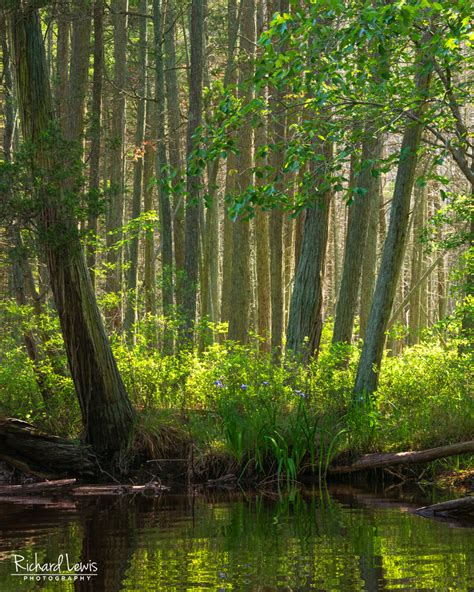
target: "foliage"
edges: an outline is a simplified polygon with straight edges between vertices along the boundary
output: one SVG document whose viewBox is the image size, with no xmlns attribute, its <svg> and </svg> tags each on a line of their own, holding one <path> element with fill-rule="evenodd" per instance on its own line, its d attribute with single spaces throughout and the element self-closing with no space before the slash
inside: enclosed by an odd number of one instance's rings
<svg viewBox="0 0 474 592">
<path fill-rule="evenodd" d="M 242 476 L 275 473 L 279 479 L 294 480 L 305 470 L 311 470 L 323 477 L 331 459 L 342 451 L 358 453 L 428 447 L 470 438 L 474 431 L 474 407 L 469 388 L 471 381 L 471 359 L 457 352 L 456 328 L 460 321 L 454 318 L 442 328 L 444 337 L 440 342 L 441 327 L 426 335 L 424 343 L 404 350 L 400 356 L 385 359 L 376 396 L 371 406 L 351 404 L 351 393 L 359 352 L 358 347 L 330 345 L 331 324 L 325 328 L 322 350 L 318 361 L 303 367 L 297 360 L 286 360 L 281 366 L 274 363 L 271 356 L 258 351 L 258 339 L 247 347 L 228 341 L 207 347 L 204 351 L 184 350 L 176 356 L 165 356 L 151 344 L 146 326 L 142 325 L 134 347 L 129 346 L 118 336 L 113 337 L 113 347 L 121 372 L 147 433 L 157 432 L 162 425 L 173 425 L 185 432 L 202 452 L 224 451 L 241 466 Z M 53 316 L 33 321 L 32 311 L 5 300 L 0 311 L 4 330 L 0 348 L 0 413 L 20 417 L 66 435 L 77 436 L 79 429 L 79 415 L 70 378 L 59 374 L 45 355 L 45 371 L 55 395 L 53 414 L 47 414 L 36 384 L 33 370 L 19 340 L 18 326 L 25 330 L 35 323 L 49 339 L 44 345 L 54 351 L 63 365 L 64 358 L 58 326 Z"/>
</svg>

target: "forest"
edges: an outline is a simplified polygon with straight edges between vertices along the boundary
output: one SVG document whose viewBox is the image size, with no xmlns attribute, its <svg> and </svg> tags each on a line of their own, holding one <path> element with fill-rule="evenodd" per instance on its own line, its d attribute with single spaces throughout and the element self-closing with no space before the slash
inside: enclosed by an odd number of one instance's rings
<svg viewBox="0 0 474 592">
<path fill-rule="evenodd" d="M 166 479 L 289 483 L 310 476 L 320 480 L 367 467 L 405 465 L 395 453 L 426 454 L 406 462 L 430 462 L 431 476 L 453 469 L 473 475 L 474 405 L 472 393 L 473 269 L 472 249 L 474 168 L 473 53 L 472 4 L 461 0 L 0 0 L 0 292 L 0 460 L 37 478 L 76 477 L 91 481 Z"/>
</svg>

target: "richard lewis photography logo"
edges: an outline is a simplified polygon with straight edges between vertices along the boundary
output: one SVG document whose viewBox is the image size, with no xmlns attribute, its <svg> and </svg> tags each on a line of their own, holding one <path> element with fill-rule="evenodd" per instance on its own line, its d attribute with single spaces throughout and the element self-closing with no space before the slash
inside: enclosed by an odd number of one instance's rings
<svg viewBox="0 0 474 592">
<path fill-rule="evenodd" d="M 88 581 L 98 574 L 98 567 L 96 562 L 88 561 L 86 563 L 80 562 L 75 563 L 67 553 L 58 555 L 56 561 L 50 562 L 41 562 L 36 552 L 32 560 L 19 554 L 12 555 L 12 559 L 14 564 L 14 570 L 10 575 L 29 581 Z"/>
</svg>

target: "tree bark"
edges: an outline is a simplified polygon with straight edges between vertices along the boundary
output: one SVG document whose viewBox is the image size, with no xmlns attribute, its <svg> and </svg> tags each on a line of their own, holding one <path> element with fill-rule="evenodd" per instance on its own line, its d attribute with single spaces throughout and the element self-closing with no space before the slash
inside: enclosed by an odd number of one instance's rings
<svg viewBox="0 0 474 592">
<path fill-rule="evenodd" d="M 363 142 L 361 170 L 355 182 L 356 190 L 361 190 L 363 194 L 356 193 L 349 218 L 345 247 L 342 277 L 337 304 L 333 337 L 333 343 L 343 342 L 351 344 L 352 338 L 353 326 L 357 308 L 357 304 L 363 260 L 360 254 L 364 252 L 367 239 L 368 223 L 371 211 L 377 202 L 377 192 L 378 180 L 375 170 L 381 154 L 381 139 L 380 134 L 374 134 L 371 124 L 367 124 L 365 130 L 365 137 Z"/>
<path fill-rule="evenodd" d="M 311 356 L 318 351 L 322 332 L 323 322 L 322 318 L 324 266 L 327 248 L 329 215 L 330 203 L 332 195 L 331 191 L 325 191 L 305 213 L 305 218 L 303 240 L 295 280 L 290 307 L 287 334 L 287 351 L 302 354 L 303 360 L 308 361 Z M 332 159 L 333 149 L 329 142 L 325 142 L 320 149 L 327 163 Z M 323 174 L 314 171 L 316 189 L 320 181 L 319 176 Z M 321 168 L 321 160 L 315 165 Z"/>
<path fill-rule="evenodd" d="M 179 87 L 178 81 L 175 39 L 176 25 L 176 8 L 174 0 L 168 0 L 166 9 L 164 39 L 165 51 L 165 74 L 167 97 L 167 110 L 169 139 L 168 144 L 170 169 L 174 176 L 171 182 L 173 187 L 176 187 L 183 173 L 183 167 L 180 130 L 181 122 Z M 182 276 L 184 268 L 184 206 L 183 195 L 181 191 L 175 193 L 173 201 L 173 245 L 175 280 L 175 299 L 178 309 L 182 304 Z"/>
<path fill-rule="evenodd" d="M 249 221 L 240 216 L 234 221 L 233 230 L 232 274 L 230 290 L 231 296 L 231 306 L 229 322 L 229 338 L 247 344 L 250 320 L 251 273 L 250 269 L 251 235 Z M 256 21 L 255 0 L 242 0 L 242 20 L 241 25 L 240 48 L 243 58 L 239 70 L 239 97 L 244 104 L 250 102 L 253 97 L 252 86 L 248 84 L 253 74 L 253 60 L 255 53 Z M 253 128 L 249 123 L 245 123 L 239 133 L 238 144 L 239 152 L 237 159 L 236 190 L 239 195 L 244 192 L 252 185 L 253 179 L 252 169 L 253 159 Z"/>
<path fill-rule="evenodd" d="M 186 288 L 183 294 L 183 309 L 185 321 L 185 329 L 188 339 L 192 339 L 196 313 L 198 274 L 200 252 L 199 247 L 199 210 L 200 188 L 200 176 L 193 171 L 188 171 L 187 178 L 187 199 L 185 215 L 185 282 Z M 192 0 L 191 11 L 191 54 L 189 104 L 187 136 L 187 153 L 189 158 L 196 147 L 194 135 L 202 120 L 203 49 L 204 10 L 202 0 Z"/>
<path fill-rule="evenodd" d="M 93 288 L 95 288 L 95 274 L 96 256 L 94 242 L 97 234 L 98 226 L 100 183 L 100 162 L 102 130 L 102 97 L 104 60 L 103 23 L 104 0 L 95 0 L 93 17 L 94 29 L 93 60 L 93 73 L 92 100 L 90 118 L 90 152 L 89 159 L 90 163 L 89 174 L 88 217 L 88 228 L 91 240 L 87 250 L 87 263 L 91 276 Z"/>
<path fill-rule="evenodd" d="M 139 17 L 138 33 L 139 41 L 137 71 L 137 91 L 141 98 L 138 98 L 136 118 L 135 145 L 136 154 L 133 166 L 133 189 L 131 219 L 134 220 L 140 217 L 142 204 L 144 145 L 145 130 L 146 104 L 147 42 L 147 20 L 145 16 Z M 124 328 L 129 342 L 134 343 L 134 327 L 137 317 L 137 307 L 138 301 L 137 296 L 139 237 L 137 233 L 131 239 L 129 246 L 126 310 L 124 321 Z M 139 9 L 141 14 L 147 15 L 147 0 L 141 0 Z"/>
<path fill-rule="evenodd" d="M 109 153 L 110 159 L 110 177 L 109 200 L 106 217 L 107 245 L 107 263 L 106 292 L 114 296 L 115 300 L 106 312 L 108 323 L 113 330 L 120 332 L 122 328 L 122 250 L 121 246 L 124 202 L 124 151 L 126 119 L 125 118 L 126 102 L 124 93 L 127 77 L 127 52 L 128 0 L 113 0 L 111 6 L 114 35 L 114 90 L 112 104 L 111 133 Z"/>
<path fill-rule="evenodd" d="M 134 417 L 134 413 L 113 356 L 96 302 L 77 229 L 71 201 L 64 198 L 64 183 L 68 186 L 68 180 L 58 179 L 58 166 L 67 165 L 67 158 L 50 138 L 56 132 L 40 20 L 36 10 L 18 8 L 10 13 L 10 25 L 23 138 L 32 145 L 31 167 L 33 175 L 45 180 L 36 188 L 34 196 L 39 208 L 38 223 L 40 239 L 46 255 L 53 294 L 60 321 L 70 368 L 81 410 L 87 440 L 97 453 L 110 457 L 127 445 Z"/>
<path fill-rule="evenodd" d="M 365 340 L 368 319 L 376 281 L 378 246 L 379 241 L 378 238 L 379 215 L 382 198 L 382 186 L 381 179 L 379 176 L 377 184 L 376 193 L 369 215 L 367 234 L 365 249 L 363 256 L 362 272 L 360 296 L 360 338 Z"/>
<path fill-rule="evenodd" d="M 366 336 L 358 368 L 354 391 L 358 396 L 374 392 L 378 382 L 378 372 L 380 367 L 385 339 L 385 333 L 390 315 L 404 255 L 409 214 L 411 193 L 415 176 L 418 149 L 420 144 L 423 127 L 422 119 L 431 78 L 431 69 L 425 53 L 420 52 L 417 56 L 418 65 L 415 80 L 415 86 L 418 97 L 418 105 L 413 112 L 417 121 L 406 128 L 403 138 L 390 215 L 390 223 L 383 251 L 380 269 L 369 318 Z"/>
<path fill-rule="evenodd" d="M 173 234 L 171 213 L 170 196 L 168 188 L 169 174 L 165 140 L 165 122 L 166 114 L 164 65 L 162 35 L 163 29 L 163 13 L 161 0 L 153 0 L 153 15 L 155 51 L 155 89 L 156 107 L 158 111 L 157 120 L 157 141 L 155 174 L 158 181 L 158 191 L 160 218 L 161 257 L 162 275 L 161 279 L 163 312 L 165 323 L 163 334 L 163 352 L 170 355 L 173 351 L 173 334 L 166 326 L 173 314 Z"/>
</svg>

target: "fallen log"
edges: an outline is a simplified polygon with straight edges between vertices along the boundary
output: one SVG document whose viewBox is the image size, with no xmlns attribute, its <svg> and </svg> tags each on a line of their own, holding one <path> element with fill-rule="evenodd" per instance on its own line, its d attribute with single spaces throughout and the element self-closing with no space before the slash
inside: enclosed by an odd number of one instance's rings
<svg viewBox="0 0 474 592">
<path fill-rule="evenodd" d="M 465 442 L 449 445 L 418 451 L 411 451 L 395 453 L 378 453 L 365 455 L 350 465 L 338 466 L 337 465 L 329 467 L 329 473 L 334 474 L 344 474 L 353 472 L 394 466 L 398 465 L 417 464 L 429 462 L 441 458 L 463 454 L 474 453 L 474 440 Z"/>
<path fill-rule="evenodd" d="M 169 491 L 169 487 L 164 486 L 157 482 L 153 482 L 141 485 L 128 484 L 94 485 L 95 484 L 84 485 L 77 482 L 76 479 L 64 479 L 30 484 L 18 485 L 8 485 L 0 486 L 0 502 L 7 498 L 24 498 L 33 499 L 39 496 L 56 497 L 89 497 L 119 495 L 131 495 L 140 494 L 150 497 Z"/>
<path fill-rule="evenodd" d="M 414 512 L 426 517 L 431 517 L 439 515 L 451 515 L 455 514 L 466 515 L 474 514 L 474 496 L 468 496 L 439 503 L 419 508 Z"/>
<path fill-rule="evenodd" d="M 67 491 L 71 491 L 73 487 L 77 485 L 76 479 L 65 479 L 61 480 L 57 480 L 36 483 L 17 485 L 6 485 L 0 486 L 0 497 L 4 495 L 13 496 L 18 495 L 22 496 L 26 495 L 47 494 L 58 493 L 63 493 Z"/>
<path fill-rule="evenodd" d="M 0 418 L 0 459 L 26 473 L 32 474 L 42 478 L 53 479 L 68 476 L 89 477 L 98 473 L 98 467 L 96 459 L 90 448 L 63 438 L 47 434 L 28 423 L 17 419 L 9 418 Z"/>
</svg>

